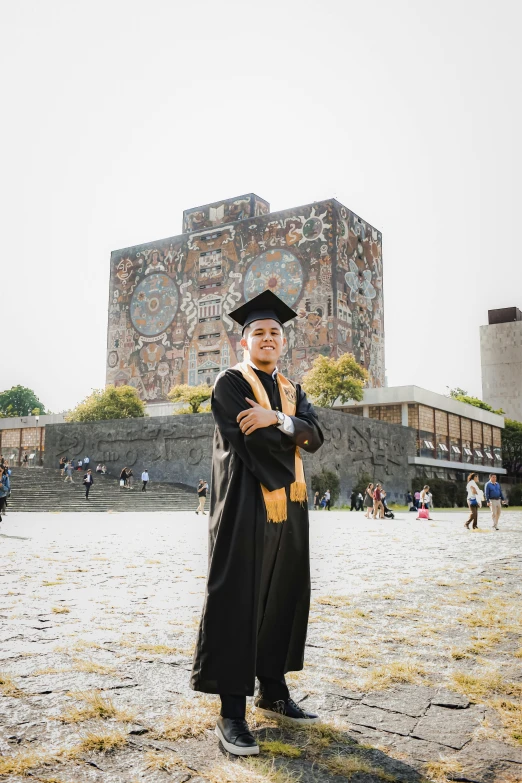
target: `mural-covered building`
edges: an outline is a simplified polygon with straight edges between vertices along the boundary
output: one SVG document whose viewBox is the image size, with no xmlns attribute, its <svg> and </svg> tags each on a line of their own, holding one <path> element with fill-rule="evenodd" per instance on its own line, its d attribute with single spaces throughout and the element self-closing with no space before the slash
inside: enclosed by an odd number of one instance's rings
<svg viewBox="0 0 522 783">
<path fill-rule="evenodd" d="M 288 349 L 279 366 L 291 379 L 300 380 L 318 354 L 337 356 L 349 351 L 368 369 L 371 387 L 384 386 L 384 322 L 382 276 L 382 234 L 334 199 L 270 214 L 269 203 L 251 194 L 184 211 L 182 235 L 112 252 L 111 261 L 106 384 L 133 385 L 147 402 L 163 402 L 174 384 L 212 383 L 220 371 L 242 359 L 241 332 L 228 313 L 269 287 L 299 314 L 287 328 Z"/>
</svg>

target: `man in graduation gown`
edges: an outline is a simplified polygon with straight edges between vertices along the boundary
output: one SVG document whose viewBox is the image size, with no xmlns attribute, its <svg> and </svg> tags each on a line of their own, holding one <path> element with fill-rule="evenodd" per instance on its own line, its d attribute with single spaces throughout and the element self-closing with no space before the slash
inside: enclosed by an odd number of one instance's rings
<svg viewBox="0 0 522 783">
<path fill-rule="evenodd" d="M 265 715 L 280 716 L 303 723 L 317 721 L 317 716 L 305 712 L 291 700 L 285 681 L 285 672 L 303 669 L 310 596 L 309 530 L 306 488 L 300 449 L 314 453 L 324 442 L 315 411 L 300 386 L 289 381 L 277 372 L 277 362 L 285 346 L 284 324 L 297 314 L 269 290 L 264 292 L 230 314 L 243 328 L 244 362 L 218 375 L 212 397 L 212 410 L 215 421 L 209 526 L 209 569 L 206 595 L 194 659 L 191 686 L 196 690 L 221 695 L 221 712 L 215 731 L 226 750 L 239 756 L 260 752 L 245 720 L 246 697 L 254 694 L 255 678 L 259 679 L 259 692 L 254 703 Z"/>
</svg>

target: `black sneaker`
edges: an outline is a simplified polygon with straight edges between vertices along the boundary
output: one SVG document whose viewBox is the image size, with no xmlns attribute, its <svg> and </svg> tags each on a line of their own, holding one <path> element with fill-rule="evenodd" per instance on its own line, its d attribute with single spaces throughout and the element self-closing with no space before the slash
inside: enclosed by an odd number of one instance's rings
<svg viewBox="0 0 522 783">
<path fill-rule="evenodd" d="M 294 723 L 301 724 L 311 724 L 319 722 L 319 716 L 315 714 L 306 712 L 290 698 L 286 700 L 279 700 L 271 702 L 259 696 L 255 701 L 255 705 L 258 711 L 266 717 L 272 718 L 282 717 Z"/>
<path fill-rule="evenodd" d="M 259 754 L 259 748 L 251 732 L 245 719 L 235 718 L 224 718 L 220 716 L 215 727 L 215 733 L 225 750 L 234 755 L 242 756 Z"/>
</svg>

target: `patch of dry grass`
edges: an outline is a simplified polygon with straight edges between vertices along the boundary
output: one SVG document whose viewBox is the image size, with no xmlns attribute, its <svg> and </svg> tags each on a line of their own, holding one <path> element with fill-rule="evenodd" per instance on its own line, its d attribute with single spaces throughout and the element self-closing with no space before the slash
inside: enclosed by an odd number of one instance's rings
<svg viewBox="0 0 522 783">
<path fill-rule="evenodd" d="M 408 683 L 419 684 L 427 684 L 426 672 L 423 666 L 419 662 L 413 661 L 396 661 L 390 663 L 375 667 L 370 672 L 362 686 L 365 691 L 378 690 L 384 690 L 396 684 Z"/>
<path fill-rule="evenodd" d="M 149 653 L 149 654 L 166 655 L 180 654 L 180 649 L 177 647 L 173 647 L 168 645 L 162 644 L 146 644 L 144 643 L 136 645 L 136 650 Z"/>
<path fill-rule="evenodd" d="M 0 776 L 15 775 L 25 776 L 29 772 L 52 761 L 52 755 L 41 751 L 31 749 L 29 750 L 22 750 L 11 756 L 4 756 L 0 757 Z"/>
<path fill-rule="evenodd" d="M 205 779 L 212 783 L 297 783 L 301 778 L 300 774 L 292 774 L 287 768 L 275 765 L 275 761 L 269 761 L 255 757 L 249 757 L 239 763 L 227 759 L 205 773 Z"/>
<path fill-rule="evenodd" d="M 454 758 L 441 758 L 437 761 L 431 761 L 426 763 L 424 769 L 428 778 L 436 783 L 448 783 L 448 780 L 452 780 L 453 776 L 462 773 L 462 765 Z"/>
<path fill-rule="evenodd" d="M 89 673 L 94 673 L 102 675 L 109 675 L 114 674 L 116 670 L 113 666 L 97 663 L 91 660 L 86 660 L 75 658 L 74 663 L 73 670 Z"/>
<path fill-rule="evenodd" d="M 207 730 L 214 727 L 219 710 L 217 699 L 209 696 L 202 696 L 191 699 L 185 699 L 178 704 L 176 715 L 170 715 L 165 718 L 159 728 L 154 731 L 154 735 L 159 739 L 174 741 L 181 739 L 194 738 L 199 736 Z"/>
<path fill-rule="evenodd" d="M 5 673 L 0 673 L 0 691 L 4 696 L 8 696 L 18 698 L 24 695 L 22 691 L 17 687 L 12 677 Z"/>
<path fill-rule="evenodd" d="M 335 657 L 345 662 L 364 668 L 368 668 L 375 659 L 375 650 L 368 647 L 362 647 L 356 644 L 353 648 L 334 647 L 334 651 Z"/>
<path fill-rule="evenodd" d="M 176 767 L 185 766 L 179 757 L 155 751 L 150 751 L 145 754 L 146 769 L 159 770 L 169 772 L 173 771 Z"/>
<path fill-rule="evenodd" d="M 261 750 L 275 756 L 279 756 L 289 758 L 299 758 L 302 753 L 299 747 L 277 740 L 268 740 L 259 742 L 260 751 Z"/>
<path fill-rule="evenodd" d="M 105 752 L 109 752 L 119 748 L 124 747 L 127 743 L 127 735 L 121 731 L 114 730 L 109 732 L 103 733 L 90 732 L 84 735 L 80 743 L 74 747 L 69 755 L 70 758 L 74 757 L 74 754 L 79 754 L 90 751 Z"/>
<path fill-rule="evenodd" d="M 84 702 L 85 706 L 79 707 L 72 707 L 57 718 L 64 723 L 77 723 L 93 719 L 114 719 L 125 722 L 130 722 L 134 720 L 136 716 L 135 711 L 128 710 L 124 710 L 117 708 L 111 699 L 105 696 L 99 691 L 91 692 L 78 692 L 70 695 Z"/>
<path fill-rule="evenodd" d="M 396 776 L 380 767 L 373 764 L 362 756 L 356 753 L 348 755 L 336 755 L 321 759 L 320 765 L 335 775 L 343 776 L 347 780 L 358 774 L 364 774 L 371 775 L 373 780 L 378 781 L 386 781 L 389 783 L 393 783 L 397 780 Z"/>
<path fill-rule="evenodd" d="M 522 745 L 522 705 L 520 701 L 516 702 L 504 699 L 496 699 L 491 701 L 491 705 L 498 713 L 501 719 L 505 729 L 509 732 L 510 738 L 518 744 Z"/>
<path fill-rule="evenodd" d="M 59 606 L 61 607 L 52 607 L 52 613 L 59 614 L 65 614 L 70 613 L 70 609 L 64 606 Z"/>
<path fill-rule="evenodd" d="M 315 599 L 315 603 L 321 605 L 335 607 L 348 606 L 351 602 L 351 597 L 344 595 L 328 595 L 324 596 L 321 596 Z"/>
</svg>

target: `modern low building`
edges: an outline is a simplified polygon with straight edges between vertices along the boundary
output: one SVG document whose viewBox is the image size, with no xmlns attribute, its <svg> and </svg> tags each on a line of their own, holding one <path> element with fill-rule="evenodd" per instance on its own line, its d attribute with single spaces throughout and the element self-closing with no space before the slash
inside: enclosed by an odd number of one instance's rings
<svg viewBox="0 0 522 783">
<path fill-rule="evenodd" d="M 416 476 L 429 479 L 436 477 L 451 480 L 463 480 L 473 468 L 479 474 L 486 474 L 494 470 L 499 476 L 507 472 L 502 466 L 502 432 L 504 425 L 504 417 L 413 385 L 399 387 L 367 388 L 362 402 L 353 402 L 334 406 L 352 414 L 413 428 L 417 434 L 417 454 L 409 456 L 409 463 L 414 467 Z"/>
<path fill-rule="evenodd" d="M 11 467 L 20 466 L 26 453 L 30 467 L 42 465 L 45 448 L 45 425 L 65 422 L 64 413 L 35 416 L 12 417 L 0 419 L 0 453 Z"/>
<path fill-rule="evenodd" d="M 488 311 L 488 324 L 480 327 L 481 362 L 482 368 L 482 399 L 495 409 L 502 409 L 508 418 L 522 421 L 522 311 L 515 307 L 511 307 Z"/>
</svg>

